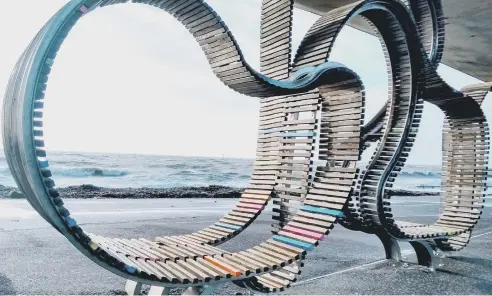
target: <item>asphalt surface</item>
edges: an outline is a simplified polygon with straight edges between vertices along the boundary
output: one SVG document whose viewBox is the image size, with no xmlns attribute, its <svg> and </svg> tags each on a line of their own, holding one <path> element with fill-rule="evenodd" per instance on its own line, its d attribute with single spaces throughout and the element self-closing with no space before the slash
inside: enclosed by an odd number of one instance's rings
<svg viewBox="0 0 492 296">
<path fill-rule="evenodd" d="M 385 260 L 382 245 L 375 236 L 349 231 L 338 225 L 319 247 L 306 258 L 302 274 L 294 286 L 282 294 L 492 294 L 492 224 L 492 208 L 486 207 L 482 219 L 474 231 L 474 238 L 465 250 L 450 254 L 445 258 L 439 258 L 439 268 L 435 273 L 417 266 L 415 257 L 408 243 L 401 244 L 405 262 L 401 263 Z M 27 202 L 22 200 L 0 200 L 0 294 L 123 294 L 125 280 L 103 269 L 79 253 L 66 239 L 53 229 L 32 210 Z M 126 200 L 107 199 L 103 200 L 66 200 L 67 206 L 86 231 L 116 237 L 148 237 L 188 233 L 213 223 L 235 204 L 235 200 L 192 199 Z M 439 197 L 401 197 L 395 200 L 396 213 L 402 220 L 427 223 L 435 219 L 438 212 Z M 240 250 L 254 245 L 270 236 L 271 213 L 268 209 L 257 221 L 239 236 L 220 246 L 228 251 Z M 216 292 L 220 294 L 249 293 L 231 284 L 219 286 Z"/>
</svg>

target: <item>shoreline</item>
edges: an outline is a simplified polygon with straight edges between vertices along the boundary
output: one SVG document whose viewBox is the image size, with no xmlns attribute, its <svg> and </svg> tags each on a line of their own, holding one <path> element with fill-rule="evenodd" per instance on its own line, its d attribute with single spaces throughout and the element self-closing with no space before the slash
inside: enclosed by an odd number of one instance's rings
<svg viewBox="0 0 492 296">
<path fill-rule="evenodd" d="M 240 188 L 217 185 L 190 187 L 156 188 L 116 188 L 100 187 L 88 184 L 64 187 L 57 189 L 63 199 L 110 199 L 114 198 L 123 199 L 152 199 L 161 198 L 168 199 L 191 198 L 223 198 L 227 199 L 236 198 L 240 198 L 241 193 L 245 188 Z M 387 190 L 388 194 L 395 196 L 439 196 L 440 192 L 404 190 Z M 22 199 L 25 197 L 14 187 L 0 185 L 0 199 Z"/>
</svg>

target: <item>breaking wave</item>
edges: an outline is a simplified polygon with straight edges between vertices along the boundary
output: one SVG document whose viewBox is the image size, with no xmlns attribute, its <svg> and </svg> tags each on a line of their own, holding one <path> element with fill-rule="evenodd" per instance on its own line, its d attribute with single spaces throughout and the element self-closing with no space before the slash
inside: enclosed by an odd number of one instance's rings
<svg viewBox="0 0 492 296">
<path fill-rule="evenodd" d="M 402 178 L 403 177 L 424 178 L 439 178 L 441 177 L 441 173 L 440 172 L 430 171 L 405 171 L 401 173 Z"/>
<path fill-rule="evenodd" d="M 53 168 L 53 174 L 68 177 L 120 177 L 125 176 L 130 173 L 126 171 L 107 169 L 95 168 L 73 168 L 59 169 Z"/>
</svg>

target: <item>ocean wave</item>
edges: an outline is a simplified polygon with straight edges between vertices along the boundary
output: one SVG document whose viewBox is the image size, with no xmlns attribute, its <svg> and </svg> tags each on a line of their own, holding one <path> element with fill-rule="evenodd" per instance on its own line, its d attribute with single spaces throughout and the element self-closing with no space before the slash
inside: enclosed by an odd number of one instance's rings
<svg viewBox="0 0 492 296">
<path fill-rule="evenodd" d="M 164 167 L 172 169 L 180 169 L 188 167 L 188 165 L 184 163 L 173 163 L 169 164 L 161 164 L 154 166 L 157 167 Z"/>
<path fill-rule="evenodd" d="M 405 172 L 405 171 L 401 173 L 402 178 L 403 177 L 410 177 L 429 178 L 439 178 L 441 177 L 441 173 L 440 172 L 422 171 L 415 171 Z"/>
<path fill-rule="evenodd" d="M 181 170 L 170 174 L 170 176 L 185 176 L 183 177 L 190 176 L 199 176 L 200 174 L 200 173 L 195 171 L 189 170 Z"/>
<path fill-rule="evenodd" d="M 432 189 L 439 188 L 442 186 L 439 184 L 416 184 L 415 187 L 418 188 L 428 188 Z"/>
<path fill-rule="evenodd" d="M 128 171 L 120 170 L 107 169 L 95 168 L 67 168 L 63 169 L 54 169 L 53 174 L 62 176 L 71 177 L 120 177 L 128 175 L 129 173 Z"/>
</svg>

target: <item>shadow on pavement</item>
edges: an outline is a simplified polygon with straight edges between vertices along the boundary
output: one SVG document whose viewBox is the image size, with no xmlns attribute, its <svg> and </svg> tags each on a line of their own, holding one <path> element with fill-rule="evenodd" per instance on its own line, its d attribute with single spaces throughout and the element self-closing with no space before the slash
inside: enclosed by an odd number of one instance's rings
<svg viewBox="0 0 492 296">
<path fill-rule="evenodd" d="M 0 274 L 0 294 L 5 295 L 11 295 L 16 294 L 16 290 L 15 290 L 11 280 L 7 277 L 2 274 Z"/>
</svg>

